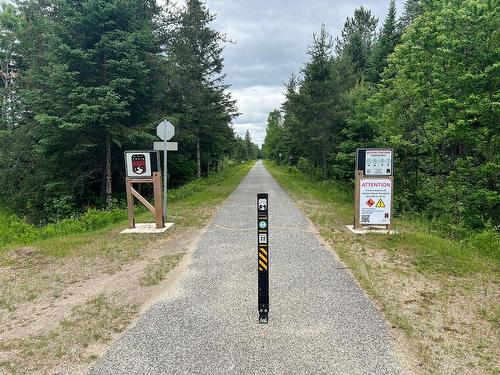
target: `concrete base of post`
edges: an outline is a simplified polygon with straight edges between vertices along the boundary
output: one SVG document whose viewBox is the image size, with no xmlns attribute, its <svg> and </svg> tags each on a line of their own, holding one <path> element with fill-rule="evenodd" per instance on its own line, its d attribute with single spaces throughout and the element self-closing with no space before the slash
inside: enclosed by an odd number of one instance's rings
<svg viewBox="0 0 500 375">
<path fill-rule="evenodd" d="M 136 225 L 135 223 L 135 228 L 129 228 L 122 231 L 121 234 L 154 234 L 163 233 L 174 226 L 174 223 L 167 223 L 166 222 L 165 227 L 156 229 L 156 223 L 137 223 Z"/>
<path fill-rule="evenodd" d="M 386 226 L 385 225 L 377 226 L 372 226 L 366 227 L 356 228 L 355 229 L 353 225 L 346 225 L 347 229 L 353 233 L 356 234 L 367 234 L 371 233 L 382 234 L 397 234 L 398 232 L 394 230 L 388 230 Z"/>
</svg>

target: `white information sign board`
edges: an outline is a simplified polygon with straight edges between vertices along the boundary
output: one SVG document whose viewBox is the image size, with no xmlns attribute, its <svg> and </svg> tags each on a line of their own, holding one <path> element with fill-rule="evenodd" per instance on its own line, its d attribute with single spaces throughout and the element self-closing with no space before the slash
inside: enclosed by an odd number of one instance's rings
<svg viewBox="0 0 500 375">
<path fill-rule="evenodd" d="M 148 152 L 126 152 L 126 163 L 127 177 L 152 177 L 151 158 L 151 154 Z"/>
<path fill-rule="evenodd" d="M 365 169 L 365 175 L 370 176 L 390 176 L 392 173 L 392 149 L 369 149 L 366 150 Z"/>
<path fill-rule="evenodd" d="M 361 179 L 360 184 L 360 209 L 359 216 L 360 224 L 365 225 L 371 224 L 388 225 L 391 223 L 391 212 L 392 190 L 392 180 L 388 179 L 371 179 Z"/>
<path fill-rule="evenodd" d="M 178 151 L 178 142 L 166 142 L 167 147 L 167 151 Z M 153 149 L 156 150 L 160 151 L 164 151 L 165 147 L 165 142 L 154 142 L 153 145 Z"/>
</svg>

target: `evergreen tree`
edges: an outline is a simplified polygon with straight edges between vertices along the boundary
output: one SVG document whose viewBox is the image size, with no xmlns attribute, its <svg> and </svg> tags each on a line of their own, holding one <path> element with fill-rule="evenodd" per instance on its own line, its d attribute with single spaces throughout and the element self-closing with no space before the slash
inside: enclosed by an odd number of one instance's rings
<svg viewBox="0 0 500 375">
<path fill-rule="evenodd" d="M 247 148 L 246 143 L 244 139 L 237 135 L 234 141 L 234 145 L 232 150 L 233 154 L 232 155 L 233 159 L 239 162 L 247 161 Z"/>
<path fill-rule="evenodd" d="M 355 149 L 359 147 L 390 147 L 395 148 L 397 189 L 395 205 L 397 210 L 422 212 L 439 230 L 448 230 L 450 235 L 458 236 L 472 229 L 498 228 L 500 203 L 498 182 L 500 178 L 498 122 L 499 115 L 498 64 L 500 54 L 498 23 L 498 7 L 492 2 L 443 0 L 435 1 L 407 2 L 407 13 L 413 12 L 411 27 L 405 28 L 398 46 L 394 48 L 396 41 L 395 8 L 392 2 L 372 56 L 383 56 L 375 60 L 383 64 L 377 68 L 376 85 L 363 80 L 374 22 L 368 11 L 358 10 L 354 17 L 349 19 L 337 44 L 337 55 L 326 64 L 318 63 L 323 53 L 314 53 L 304 67 L 302 80 L 292 79 L 287 85 L 282 119 L 282 132 L 269 122 L 264 148 L 267 157 L 276 158 L 272 150 L 282 143 L 287 146 L 298 169 L 313 178 L 326 174 L 317 172 L 320 151 L 326 144 L 329 176 L 347 181 L 351 180 Z M 420 6 L 416 12 L 411 4 Z"/>
<path fill-rule="evenodd" d="M 171 65 L 171 83 L 169 95 L 178 99 L 173 107 L 171 115 L 179 119 L 179 140 L 192 146 L 196 156 L 197 164 L 197 176 L 201 177 L 202 159 L 206 160 L 207 170 L 212 157 L 217 160 L 229 151 L 224 144 L 230 143 L 234 135 L 229 123 L 237 114 L 234 102 L 227 91 L 228 86 L 224 84 L 222 44 L 226 42 L 225 36 L 210 27 L 215 18 L 206 8 L 204 2 L 197 0 L 188 0 L 185 8 L 177 16 L 178 27 L 167 42 L 167 50 L 168 60 Z"/>
<path fill-rule="evenodd" d="M 248 160 L 253 158 L 253 150 L 251 137 L 248 129 L 245 134 L 244 141 L 245 139 L 246 158 Z"/>
<path fill-rule="evenodd" d="M 36 152 L 44 162 L 44 184 L 48 206 L 60 204 L 61 200 L 68 206 L 92 203 L 83 201 L 99 191 L 103 197 L 108 208 L 112 201 L 113 159 L 122 161 L 122 144 L 137 136 L 132 130 L 140 128 L 147 122 L 151 112 L 150 92 L 153 81 L 151 74 L 154 69 L 155 38 L 153 32 L 153 19 L 156 9 L 143 1 L 135 0 L 92 1 L 88 0 L 77 3 L 60 0 L 57 4 L 28 2 L 21 7 L 30 23 L 23 37 L 26 71 L 22 79 L 22 95 L 25 106 L 35 124 L 33 134 L 38 145 Z M 33 40 L 41 41 L 41 45 L 32 44 Z"/>
<path fill-rule="evenodd" d="M 280 153 L 283 157 L 287 150 L 284 149 L 283 138 L 284 140 L 281 114 L 279 110 L 273 110 L 269 115 L 267 121 L 266 134 L 264 142 L 262 149 L 264 156 L 269 159 L 280 161 Z"/>
<path fill-rule="evenodd" d="M 283 117 L 283 125 L 282 140 L 284 147 L 286 150 L 286 158 L 289 160 L 293 160 L 294 155 L 305 155 L 307 151 L 307 147 L 302 141 L 308 136 L 307 129 L 303 127 L 298 118 L 301 99 L 300 98 L 299 90 L 301 82 L 293 73 L 285 85 L 285 100 L 282 105 Z"/>
<path fill-rule="evenodd" d="M 424 1 L 426 0 L 406 0 L 404 7 L 403 15 L 400 20 L 400 24 L 403 29 L 407 27 L 412 24 L 416 17 L 423 13 Z"/>
<path fill-rule="evenodd" d="M 463 2 L 448 1 L 434 2 L 406 30 L 401 44 L 391 57 L 389 66 L 384 74 L 385 87 L 378 96 L 377 105 L 381 109 L 374 120 L 381 125 L 382 138 L 389 139 L 392 146 L 396 148 L 402 170 L 400 184 L 404 186 L 407 209 L 424 209 L 431 219 L 444 219 L 452 229 L 463 226 L 478 228 L 493 224 L 500 201 L 498 197 L 499 156 L 498 117 L 498 76 L 496 67 L 500 53 L 498 41 L 497 10 L 494 5 L 468 0 Z"/>
<path fill-rule="evenodd" d="M 333 124 L 335 121 L 335 104 L 333 103 L 336 98 L 332 93 L 333 88 L 331 84 L 332 72 L 332 57 L 333 39 L 326 29 L 325 25 L 323 25 L 318 33 L 313 34 L 313 44 L 308 48 L 308 53 L 310 60 L 305 66 L 303 70 L 304 79 L 300 88 L 301 108 L 299 118 L 308 129 L 308 137 L 301 140 L 308 145 L 310 157 L 321 164 L 323 173 L 323 178 L 327 179 L 328 171 L 328 160 L 334 128 Z"/>
<path fill-rule="evenodd" d="M 336 52 L 337 56 L 347 59 L 351 63 L 358 82 L 363 80 L 369 65 L 369 61 L 372 50 L 375 37 L 375 32 L 378 22 L 377 18 L 372 15 L 371 11 L 361 7 L 356 9 L 352 18 L 347 18 L 340 36 L 336 41 Z"/>
<path fill-rule="evenodd" d="M 177 127 L 176 139 L 183 147 L 169 158 L 169 180 L 171 184 L 180 184 L 201 173 L 201 164 L 207 172 L 240 146 L 230 125 L 231 120 L 236 114 L 235 105 L 223 82 L 222 44 L 226 38 L 209 27 L 213 19 L 202 1 L 188 1 L 186 7 L 178 8 L 167 2 L 161 9 L 153 0 L 19 0 L 17 7 L 5 3 L 0 10 L 0 58 L 2 103 L 0 125 L 0 185 L 2 189 L 1 203 L 37 222 L 54 221 L 82 211 L 89 207 L 110 207 L 115 191 L 123 191 L 123 149 L 149 149 L 154 138 L 154 128 L 161 119 L 168 116 Z M 259 148 L 253 144 L 252 153 L 257 155 Z M 200 151 L 196 162 L 196 144 Z"/>
<path fill-rule="evenodd" d="M 396 9 L 395 0 L 391 0 L 389 6 L 388 13 L 374 46 L 372 54 L 370 58 L 370 80 L 377 83 L 380 79 L 380 75 L 387 65 L 387 58 L 394 50 L 400 39 L 400 33 L 396 18 Z"/>
<path fill-rule="evenodd" d="M 310 58 L 302 70 L 303 76 L 301 81 L 292 76 L 286 87 L 286 100 L 283 106 L 284 115 L 283 120 L 282 140 L 279 145 L 291 162 L 296 165 L 302 158 L 307 158 L 314 168 L 320 167 L 320 175 L 327 179 L 329 172 L 329 161 L 337 150 L 342 124 L 342 92 L 349 86 L 353 85 L 353 81 L 348 77 L 354 77 L 345 57 L 332 58 L 333 40 L 323 24 L 320 31 L 313 35 L 313 41 L 308 50 Z"/>
<path fill-rule="evenodd" d="M 2 85 L 0 89 L 2 94 L 0 130 L 3 128 L 12 130 L 16 121 L 16 111 L 18 104 L 13 86 L 15 77 L 17 73 L 18 65 L 20 58 L 18 49 L 19 34 L 23 26 L 23 22 L 16 7 L 8 3 L 2 3 L 0 13 L 0 77 Z"/>
</svg>

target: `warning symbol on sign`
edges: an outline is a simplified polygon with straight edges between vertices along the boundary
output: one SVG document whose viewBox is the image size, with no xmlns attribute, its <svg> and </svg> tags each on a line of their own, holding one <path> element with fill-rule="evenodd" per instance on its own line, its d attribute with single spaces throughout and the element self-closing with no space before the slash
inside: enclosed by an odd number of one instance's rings
<svg viewBox="0 0 500 375">
<path fill-rule="evenodd" d="M 379 199 L 379 200 L 376 205 L 376 207 L 380 208 L 384 208 L 386 207 L 382 199 Z"/>
<path fill-rule="evenodd" d="M 375 201 L 374 200 L 370 198 L 366 203 L 369 207 L 372 207 L 375 203 Z"/>
</svg>

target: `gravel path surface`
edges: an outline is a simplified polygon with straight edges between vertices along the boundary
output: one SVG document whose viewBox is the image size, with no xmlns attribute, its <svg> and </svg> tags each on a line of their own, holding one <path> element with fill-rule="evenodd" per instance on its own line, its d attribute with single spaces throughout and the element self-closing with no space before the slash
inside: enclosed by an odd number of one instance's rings
<svg viewBox="0 0 500 375">
<path fill-rule="evenodd" d="M 108 351 L 91 370 L 90 374 L 352 374 L 403 374 L 401 368 L 394 357 L 387 328 L 378 311 L 356 284 L 352 277 L 324 246 L 312 231 L 307 218 L 279 186 L 259 161 L 241 184 L 225 202 L 199 243 L 186 276 L 178 286 L 179 291 L 174 298 L 161 301 L 152 307 Z M 257 192 L 269 192 L 270 222 L 270 316 L 268 325 L 258 325 L 257 297 L 256 198 Z"/>
</svg>

